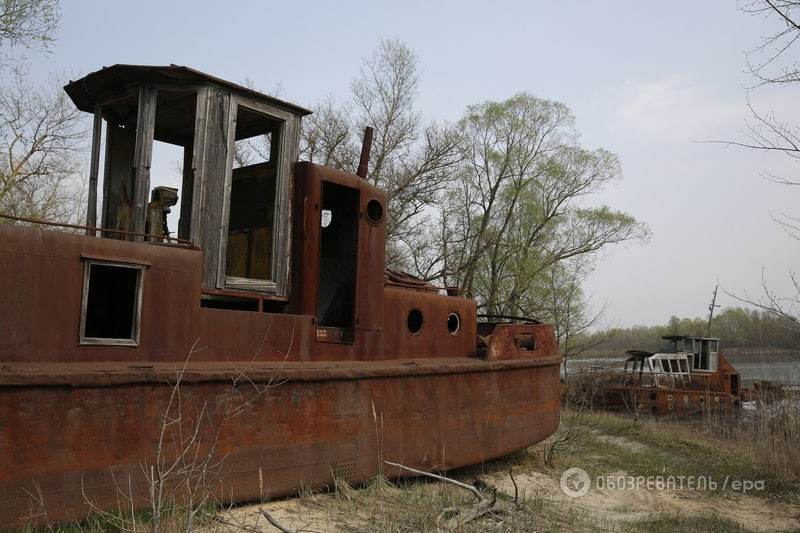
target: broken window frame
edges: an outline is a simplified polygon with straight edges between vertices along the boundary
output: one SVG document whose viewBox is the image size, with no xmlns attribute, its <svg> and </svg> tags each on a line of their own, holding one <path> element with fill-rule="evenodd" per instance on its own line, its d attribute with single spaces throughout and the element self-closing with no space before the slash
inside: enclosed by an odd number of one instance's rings
<svg viewBox="0 0 800 533">
<path fill-rule="evenodd" d="M 79 345 L 102 345 L 138 347 L 140 343 L 141 321 L 141 315 L 144 281 L 144 273 L 148 266 L 144 264 L 114 261 L 83 257 L 85 263 L 79 329 Z M 89 337 L 85 335 L 88 305 L 89 287 L 92 265 L 119 267 L 137 270 L 137 279 L 134 311 L 132 319 L 132 329 L 130 338 Z"/>
<path fill-rule="evenodd" d="M 232 94 L 230 98 L 230 105 L 228 117 L 228 136 L 222 216 L 219 240 L 219 253 L 217 263 L 217 277 L 220 288 L 255 291 L 270 293 L 280 297 L 286 296 L 288 289 L 291 219 L 290 215 L 291 173 L 291 164 L 297 157 L 292 153 L 296 144 L 295 139 L 298 134 L 295 117 L 292 113 L 244 96 Z M 272 260 L 270 280 L 228 276 L 226 272 L 226 260 L 230 214 L 231 192 L 234 160 L 233 159 L 235 140 L 236 120 L 239 106 L 280 122 L 278 154 L 270 154 L 270 160 L 277 157 L 275 176 L 275 209 L 273 215 Z"/>
<path fill-rule="evenodd" d="M 112 228 L 116 226 L 109 213 L 112 148 L 111 143 L 112 130 L 116 125 L 108 114 L 110 108 L 122 101 L 137 98 L 137 115 L 135 123 L 134 143 L 131 162 L 132 202 L 131 225 L 128 229 L 141 234 L 124 239 L 143 242 L 147 216 L 147 206 L 150 201 L 151 183 L 150 169 L 155 138 L 155 126 L 158 110 L 157 100 L 160 92 L 165 92 L 193 94 L 195 101 L 195 111 L 193 139 L 197 138 L 198 133 L 203 125 L 207 87 L 199 84 L 173 84 L 155 83 L 133 84 L 98 102 L 95 109 L 90 168 L 89 206 L 87 210 L 87 226 L 96 226 L 98 215 L 103 227 Z M 196 146 L 184 147 L 183 165 L 191 167 L 192 180 L 187 180 L 185 171 L 179 189 L 179 223 L 173 232 L 177 238 L 189 239 L 194 207 L 194 173 L 198 165 Z M 99 162 L 101 143 L 104 143 L 104 157 L 102 173 L 102 191 L 98 190 L 101 171 Z M 104 233 L 104 237 L 122 237 L 111 230 Z M 156 242 L 171 245 L 174 241 L 166 239 Z M 96 229 L 87 229 L 87 235 L 96 235 Z M 99 192 L 101 201 L 100 209 L 96 209 Z"/>
</svg>

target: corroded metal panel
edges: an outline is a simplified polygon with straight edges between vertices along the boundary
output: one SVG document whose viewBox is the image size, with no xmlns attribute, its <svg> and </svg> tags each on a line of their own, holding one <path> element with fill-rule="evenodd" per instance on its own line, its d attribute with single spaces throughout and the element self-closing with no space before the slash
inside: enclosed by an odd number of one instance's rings
<svg viewBox="0 0 800 533">
<path fill-rule="evenodd" d="M 559 407 L 557 358 L 545 364 L 528 365 L 474 361 L 454 367 L 417 360 L 416 365 L 388 364 L 378 368 L 364 363 L 339 366 L 335 371 L 317 368 L 305 375 L 303 369 L 294 369 L 294 378 L 286 378 L 280 366 L 253 368 L 188 368 L 181 389 L 181 413 L 186 419 L 186 428 L 195 426 L 197 413 L 206 412 L 200 427 L 199 454 L 205 456 L 213 444 L 222 463 L 212 474 L 214 492 L 221 502 L 255 500 L 286 495 L 305 487 L 320 487 L 332 482 L 332 471 L 345 469 L 352 482 L 363 481 L 378 473 L 384 459 L 427 470 L 448 469 L 491 460 L 543 439 L 557 428 Z M 88 512 L 87 499 L 101 508 L 115 508 L 117 490 L 132 491 L 137 506 L 146 506 L 148 489 L 142 466 L 154 463 L 162 416 L 167 410 L 177 367 L 156 366 L 150 369 L 117 369 L 113 376 L 86 368 L 53 374 L 21 372 L 29 381 L 27 386 L 2 386 L 0 456 L 14 459 L 0 463 L 0 525 L 18 525 L 37 505 L 25 491 L 43 494 L 49 520 L 82 517 Z M 235 388 L 230 383 L 247 370 L 248 379 Z M 163 451 L 170 461 L 175 453 L 173 440 Z M 274 384 L 259 395 L 257 385 Z M 55 385 L 53 381 L 67 381 L 72 374 L 71 385 Z"/>
</svg>

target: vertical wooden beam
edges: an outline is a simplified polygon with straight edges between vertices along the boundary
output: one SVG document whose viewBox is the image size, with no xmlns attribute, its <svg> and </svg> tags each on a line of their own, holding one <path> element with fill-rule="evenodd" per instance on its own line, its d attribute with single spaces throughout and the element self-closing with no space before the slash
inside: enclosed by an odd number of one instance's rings
<svg viewBox="0 0 800 533">
<path fill-rule="evenodd" d="M 150 182 L 150 172 L 155 119 L 157 90 L 153 86 L 145 85 L 140 89 L 137 122 L 134 164 L 134 187 L 131 230 L 138 233 L 145 233 L 147 207 L 149 202 Z M 136 237 L 140 242 L 144 237 Z"/>
<path fill-rule="evenodd" d="M 131 209 L 134 184 L 134 158 L 136 139 L 136 132 L 133 127 L 123 128 L 111 121 L 107 121 L 106 150 L 104 175 L 103 184 L 102 227 L 131 231 Z M 112 238 L 128 238 L 112 232 L 106 232 L 104 236 Z"/>
<path fill-rule="evenodd" d="M 234 161 L 233 156 L 235 149 L 235 134 L 237 126 L 238 108 L 238 100 L 230 95 L 224 109 L 223 123 L 227 132 L 226 143 L 224 150 L 221 154 L 225 161 L 222 168 L 221 195 L 222 200 L 219 213 L 214 213 L 218 233 L 217 238 L 217 288 L 225 288 L 227 275 L 226 271 L 227 249 L 229 225 L 230 219 L 232 179 Z"/>
<path fill-rule="evenodd" d="M 192 198 L 188 239 L 196 246 L 202 246 L 203 220 L 201 216 L 203 201 L 203 192 L 206 175 L 205 153 L 207 134 L 207 129 L 211 90 L 207 85 L 198 90 L 195 120 L 194 140 L 192 150 L 192 163 L 194 174 L 192 186 Z"/>
<path fill-rule="evenodd" d="M 100 106 L 96 106 L 94 113 L 92 144 L 90 167 L 89 180 L 88 201 L 86 219 L 86 225 L 93 227 L 97 226 L 97 203 L 98 183 L 99 163 L 100 149 L 102 130 L 102 115 Z M 86 234 L 88 235 L 95 236 L 95 229 L 87 229 Z"/>
<path fill-rule="evenodd" d="M 195 192 L 193 200 L 195 207 L 193 214 L 191 231 L 193 242 L 200 244 L 204 251 L 203 288 L 224 288 L 224 241 L 221 234 L 227 230 L 225 185 L 231 158 L 232 140 L 230 117 L 231 95 L 212 86 L 209 90 L 208 111 L 206 115 L 204 144 L 202 151 L 202 173 L 195 176 Z M 197 150 L 197 138 L 195 144 Z"/>
</svg>

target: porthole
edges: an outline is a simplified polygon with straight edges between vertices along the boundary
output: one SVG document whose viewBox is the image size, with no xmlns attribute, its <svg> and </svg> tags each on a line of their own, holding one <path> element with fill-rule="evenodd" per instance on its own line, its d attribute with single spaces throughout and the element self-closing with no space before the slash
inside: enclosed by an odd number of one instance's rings
<svg viewBox="0 0 800 533">
<path fill-rule="evenodd" d="M 453 312 L 448 315 L 447 324 L 447 329 L 451 335 L 457 335 L 460 330 L 460 318 L 458 314 Z"/>
<path fill-rule="evenodd" d="M 409 331 L 413 334 L 419 333 L 422 327 L 424 319 L 422 312 L 418 309 L 414 308 L 408 313 L 407 322 L 407 326 Z"/>
<path fill-rule="evenodd" d="M 384 210 L 383 206 L 378 200 L 372 199 L 367 204 L 366 212 L 369 221 L 375 224 L 379 223 L 383 217 Z"/>
</svg>

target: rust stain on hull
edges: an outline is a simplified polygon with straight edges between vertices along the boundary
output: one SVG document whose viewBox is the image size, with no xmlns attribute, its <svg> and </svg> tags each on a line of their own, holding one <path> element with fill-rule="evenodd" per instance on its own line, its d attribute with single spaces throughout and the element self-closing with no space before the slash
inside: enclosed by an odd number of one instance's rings
<svg viewBox="0 0 800 533">
<path fill-rule="evenodd" d="M 189 368 L 181 391 L 182 411 L 189 427 L 201 410 L 209 418 L 202 425 L 202 448 L 214 441 L 215 430 L 220 429 L 215 456 L 222 460 L 215 477 L 216 497 L 223 501 L 251 501 L 290 494 L 304 487 L 317 488 L 332 483 L 332 471 L 346 467 L 348 482 L 362 482 L 378 473 L 382 457 L 427 470 L 444 470 L 494 459 L 546 438 L 557 428 L 559 417 L 557 360 L 535 365 L 478 365 L 466 360 L 461 371 L 432 368 L 404 372 L 394 367 L 365 376 L 335 374 L 335 379 L 326 379 L 322 369 L 300 381 L 292 379 L 270 389 L 233 417 L 229 408 L 247 404 L 254 396 L 252 383 L 230 386 L 237 373 Z M 84 498 L 101 508 L 115 508 L 118 489 L 132 492 L 140 506 L 147 506 L 148 484 L 142 468 L 153 463 L 163 414 L 166 410 L 176 374 L 163 369 L 136 381 L 90 374 L 83 383 L 55 384 L 52 376 L 40 376 L 36 383 L 1 387 L 0 420 L 5 421 L 0 440 L 0 456 L 9 458 L 0 469 L 0 524 L 21 525 L 33 506 L 29 494 L 42 493 L 49 521 L 84 516 L 89 510 Z"/>
</svg>

